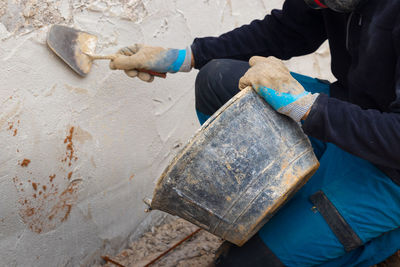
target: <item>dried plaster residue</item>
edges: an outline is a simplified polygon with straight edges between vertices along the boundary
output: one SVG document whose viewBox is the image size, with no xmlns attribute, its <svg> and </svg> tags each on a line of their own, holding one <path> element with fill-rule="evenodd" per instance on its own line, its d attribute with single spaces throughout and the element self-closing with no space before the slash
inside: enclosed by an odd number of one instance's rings
<svg viewBox="0 0 400 267">
<path fill-rule="evenodd" d="M 59 186 L 54 184 L 52 182 L 55 177 L 50 176 L 49 183 L 44 183 L 34 182 L 30 180 L 24 181 L 20 180 L 18 177 L 14 177 L 13 181 L 19 197 L 18 202 L 20 206 L 19 213 L 22 220 L 28 227 L 32 231 L 39 234 L 47 232 L 54 229 L 68 218 L 72 208 L 76 202 L 78 197 L 77 193 L 80 181 L 79 180 L 75 180 L 68 184 L 64 190 L 60 191 Z"/>
<path fill-rule="evenodd" d="M 103 13 L 108 16 L 117 16 L 123 19 L 129 20 L 137 22 L 143 18 L 148 14 L 144 0 L 133 0 L 129 1 L 121 0 L 108 1 L 104 0 L 49 0 L 45 1 L 37 0 L 2 0 L 0 3 L 0 21 L 10 33 L 19 33 L 29 31 L 53 24 L 72 24 L 74 13 L 86 10 Z"/>
<path fill-rule="evenodd" d="M 6 28 L 11 33 L 24 31 L 24 29 L 37 29 L 46 25 L 57 23 L 64 23 L 68 21 L 63 17 L 60 11 L 60 6 L 63 1 L 53 1 L 23 0 L 18 0 L 14 1 L 6 0 L 0 6 L 0 21 Z"/>
</svg>

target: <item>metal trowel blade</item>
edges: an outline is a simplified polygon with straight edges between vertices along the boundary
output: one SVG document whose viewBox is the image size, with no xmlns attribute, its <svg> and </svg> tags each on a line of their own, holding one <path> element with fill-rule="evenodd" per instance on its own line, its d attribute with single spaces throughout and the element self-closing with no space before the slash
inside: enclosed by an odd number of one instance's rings
<svg viewBox="0 0 400 267">
<path fill-rule="evenodd" d="M 61 25 L 53 25 L 50 29 L 47 39 L 47 43 L 51 50 L 56 54 L 66 63 L 77 73 L 82 76 L 86 76 L 90 71 L 92 64 L 92 59 L 86 54 L 94 54 L 97 42 L 97 36 L 92 34 L 69 27 Z"/>
</svg>

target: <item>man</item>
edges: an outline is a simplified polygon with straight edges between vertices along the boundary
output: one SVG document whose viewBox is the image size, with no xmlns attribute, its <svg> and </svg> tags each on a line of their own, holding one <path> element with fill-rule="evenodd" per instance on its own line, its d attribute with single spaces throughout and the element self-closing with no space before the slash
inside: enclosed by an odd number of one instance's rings
<svg viewBox="0 0 400 267">
<path fill-rule="evenodd" d="M 304 132 L 309 136 L 321 166 L 312 178 L 259 232 L 241 248 L 235 247 L 222 251 L 215 263 L 220 266 L 347 266 L 370 266 L 383 260 L 400 248 L 400 146 L 400 1 L 393 0 L 286 0 L 281 10 L 273 10 L 272 14 L 220 36 L 195 39 L 191 46 L 183 50 L 138 46 L 128 47 L 120 50 L 120 55 L 109 65 L 113 69 L 124 69 L 129 76 L 151 81 L 153 76 L 138 69 L 166 72 L 189 71 L 192 66 L 200 70 L 196 82 L 196 110 L 202 123 L 236 93 L 247 86 L 251 86 L 275 109 L 297 121 L 301 121 Z M 328 38 L 332 59 L 332 72 L 338 81 L 331 84 L 294 73 L 290 74 L 275 57 L 282 60 L 314 52 Z"/>
</svg>

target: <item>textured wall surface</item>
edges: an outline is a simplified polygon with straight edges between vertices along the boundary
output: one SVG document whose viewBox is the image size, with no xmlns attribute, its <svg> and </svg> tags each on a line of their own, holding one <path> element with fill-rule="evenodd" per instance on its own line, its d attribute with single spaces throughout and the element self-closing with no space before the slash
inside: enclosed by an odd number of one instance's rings
<svg viewBox="0 0 400 267">
<path fill-rule="evenodd" d="M 0 260 L 0 266 L 67 266 L 88 265 L 99 259 L 100 255 L 117 251 L 160 216 L 156 213 L 144 214 L 143 196 L 151 196 L 155 182 L 169 161 L 199 126 L 194 113 L 194 81 L 196 73 L 170 75 L 167 80 L 157 80 L 150 85 L 127 77 L 122 73 L 109 71 L 107 62 L 96 62 L 87 78 L 79 78 L 47 48 L 45 41 L 50 24 L 61 23 L 94 33 L 99 37 L 97 52 L 105 54 L 115 52 L 119 47 L 139 42 L 169 47 L 183 48 L 198 36 L 217 35 L 257 18 L 261 18 L 273 8 L 281 6 L 283 0 L 242 1 L 238 0 L 0 0 L 0 7 Z M 292 71 L 332 79 L 329 68 L 329 51 L 326 44 L 314 54 L 287 62 Z"/>
</svg>

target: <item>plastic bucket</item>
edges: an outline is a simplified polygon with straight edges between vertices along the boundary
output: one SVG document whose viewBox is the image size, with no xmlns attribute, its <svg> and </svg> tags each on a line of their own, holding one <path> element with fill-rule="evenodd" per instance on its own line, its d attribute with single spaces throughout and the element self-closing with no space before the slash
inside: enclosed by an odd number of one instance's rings
<svg viewBox="0 0 400 267">
<path fill-rule="evenodd" d="M 158 209 L 183 218 L 216 235 L 237 245 L 241 246 L 259 230 L 273 215 L 308 179 L 315 172 L 319 165 L 309 141 L 298 124 L 289 118 L 276 112 L 261 98 L 250 87 L 239 93 L 221 108 L 198 130 L 194 136 L 169 165 L 159 179 L 150 205 L 152 209 Z"/>
</svg>

